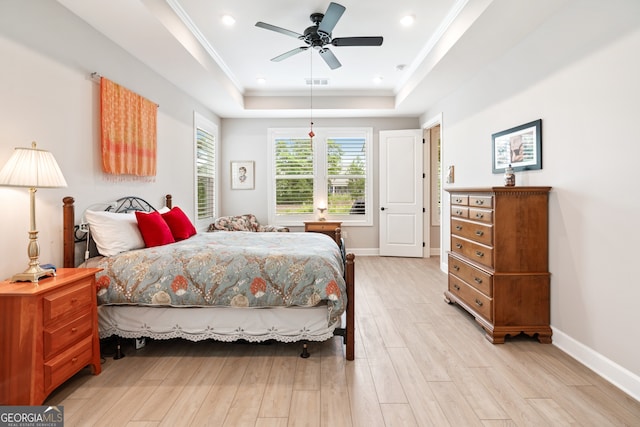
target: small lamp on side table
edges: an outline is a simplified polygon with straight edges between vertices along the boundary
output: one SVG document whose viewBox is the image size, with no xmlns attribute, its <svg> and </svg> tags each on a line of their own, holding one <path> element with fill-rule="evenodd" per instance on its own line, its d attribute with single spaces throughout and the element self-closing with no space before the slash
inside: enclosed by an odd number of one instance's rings
<svg viewBox="0 0 640 427">
<path fill-rule="evenodd" d="M 327 209 L 327 208 L 323 206 L 320 206 L 316 209 L 319 211 L 318 218 L 319 221 L 326 221 L 325 212 Z"/>
<path fill-rule="evenodd" d="M 49 275 L 55 275 L 55 271 L 51 269 L 42 269 L 39 264 L 39 246 L 37 238 L 38 232 L 36 228 L 35 195 L 37 188 L 55 188 L 68 186 L 54 157 L 50 152 L 36 148 L 36 144 L 34 141 L 31 148 L 16 148 L 13 154 L 0 172 L 0 185 L 4 186 L 25 187 L 29 188 L 30 198 L 30 224 L 28 254 L 30 259 L 29 266 L 23 273 L 19 273 L 13 276 L 11 281 L 30 281 L 37 285 L 39 278 Z"/>
</svg>

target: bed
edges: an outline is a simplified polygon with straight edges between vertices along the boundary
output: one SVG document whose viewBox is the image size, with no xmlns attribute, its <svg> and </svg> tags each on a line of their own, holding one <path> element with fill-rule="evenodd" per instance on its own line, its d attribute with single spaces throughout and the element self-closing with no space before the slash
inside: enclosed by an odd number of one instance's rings
<svg viewBox="0 0 640 427">
<path fill-rule="evenodd" d="M 282 233 L 231 231 L 201 232 L 195 234 L 169 243 L 149 243 L 143 233 L 147 247 L 124 250 L 102 256 L 90 256 L 80 265 L 102 268 L 96 276 L 96 294 L 100 337 L 169 339 L 180 338 L 196 341 L 205 340 L 262 342 L 271 340 L 303 343 L 303 355 L 308 357 L 307 342 L 327 340 L 337 335 L 343 338 L 346 360 L 354 360 L 354 254 L 346 254 L 339 232 L 335 241 L 322 233 Z M 64 267 L 76 267 L 78 242 L 89 247 L 91 235 L 83 224 L 75 225 L 74 198 L 65 196 L 63 203 Z M 134 213 L 139 221 L 172 214 L 179 207 L 172 207 L 171 196 L 167 195 L 163 214 L 138 197 L 125 197 L 107 209 L 120 220 Z M 147 226 L 139 222 L 140 231 Z M 159 233 L 153 232 L 153 240 Z"/>
</svg>

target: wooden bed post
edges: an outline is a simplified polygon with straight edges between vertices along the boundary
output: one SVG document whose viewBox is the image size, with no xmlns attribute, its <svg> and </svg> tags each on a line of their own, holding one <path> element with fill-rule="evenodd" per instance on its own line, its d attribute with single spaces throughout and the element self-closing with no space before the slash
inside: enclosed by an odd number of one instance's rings
<svg viewBox="0 0 640 427">
<path fill-rule="evenodd" d="M 348 299 L 346 313 L 347 311 L 346 318 L 346 358 L 348 360 L 354 360 L 355 352 L 355 263 L 354 265 L 355 254 L 350 253 L 345 257 L 347 258 L 346 281 Z"/>
<path fill-rule="evenodd" d="M 63 267 L 67 268 L 71 268 L 75 267 L 75 243 L 74 228 L 75 224 L 74 211 L 74 198 L 69 196 L 63 198 Z"/>
</svg>

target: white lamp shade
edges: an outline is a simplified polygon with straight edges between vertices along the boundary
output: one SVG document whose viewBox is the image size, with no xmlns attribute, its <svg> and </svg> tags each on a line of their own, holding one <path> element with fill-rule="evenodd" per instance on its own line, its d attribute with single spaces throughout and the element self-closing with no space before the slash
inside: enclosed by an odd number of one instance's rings
<svg viewBox="0 0 640 427">
<path fill-rule="evenodd" d="M 35 142 L 32 148 L 16 148 L 13 154 L 0 172 L 0 185 L 5 186 L 27 187 L 34 188 L 45 188 L 66 187 L 67 183 L 52 153 L 35 148 Z"/>
</svg>

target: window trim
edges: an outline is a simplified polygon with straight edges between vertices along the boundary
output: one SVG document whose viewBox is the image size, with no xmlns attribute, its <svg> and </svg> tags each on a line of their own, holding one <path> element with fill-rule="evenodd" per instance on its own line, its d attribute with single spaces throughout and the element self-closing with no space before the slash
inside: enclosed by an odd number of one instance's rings
<svg viewBox="0 0 640 427">
<path fill-rule="evenodd" d="M 345 128 L 329 127 L 326 128 L 314 128 L 315 135 L 313 139 L 314 149 L 314 208 L 318 207 L 319 203 L 326 205 L 328 198 L 327 189 L 328 183 L 327 158 L 327 139 L 350 138 L 365 138 L 366 169 L 365 214 L 352 215 L 325 214 L 326 220 L 331 221 L 339 221 L 348 226 L 373 226 L 373 127 L 349 127 Z M 305 221 L 318 221 L 318 212 L 292 216 L 276 215 L 276 198 L 275 157 L 276 139 L 284 138 L 295 139 L 308 139 L 309 128 L 268 128 L 267 174 L 269 178 L 267 191 L 268 205 L 268 220 L 270 224 L 289 226 L 304 226 Z"/>
<path fill-rule="evenodd" d="M 217 124 L 195 111 L 194 112 L 193 143 L 194 191 L 194 223 L 197 230 L 205 230 L 213 220 L 217 217 L 219 201 L 219 155 L 218 157 L 220 143 L 219 142 L 219 132 Z M 198 129 L 202 129 L 214 136 L 214 151 L 213 155 L 214 159 L 214 169 L 213 174 L 214 184 L 214 195 L 212 215 L 205 218 L 198 218 L 198 170 L 197 166 L 198 156 Z"/>
</svg>

